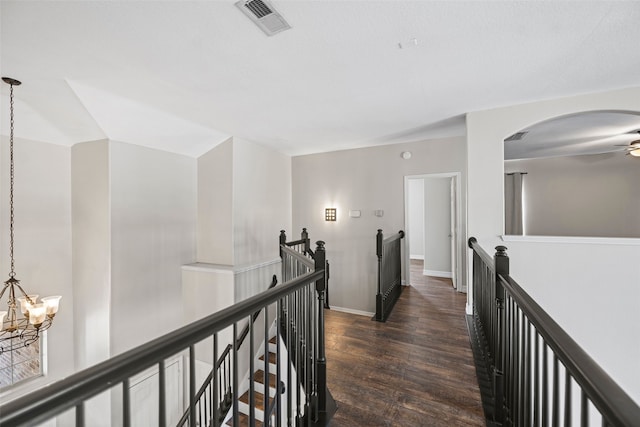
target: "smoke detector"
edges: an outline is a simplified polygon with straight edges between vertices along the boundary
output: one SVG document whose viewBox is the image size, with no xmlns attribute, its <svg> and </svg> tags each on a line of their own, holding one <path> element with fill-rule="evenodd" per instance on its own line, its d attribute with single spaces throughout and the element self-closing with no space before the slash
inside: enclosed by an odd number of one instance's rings
<svg viewBox="0 0 640 427">
<path fill-rule="evenodd" d="M 247 16 L 266 34 L 270 36 L 291 28 L 291 27 L 282 16 L 273 6 L 268 0 L 240 0 L 234 4 Z"/>
</svg>

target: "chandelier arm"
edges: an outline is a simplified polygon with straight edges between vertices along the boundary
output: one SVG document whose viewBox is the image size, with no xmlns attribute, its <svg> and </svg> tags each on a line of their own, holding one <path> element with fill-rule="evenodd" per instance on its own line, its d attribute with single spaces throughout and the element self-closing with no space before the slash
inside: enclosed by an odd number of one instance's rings
<svg viewBox="0 0 640 427">
<path fill-rule="evenodd" d="M 35 304 L 35 300 L 34 302 L 20 285 L 18 281 L 14 282 L 15 286 L 16 285 L 30 304 Z"/>
</svg>

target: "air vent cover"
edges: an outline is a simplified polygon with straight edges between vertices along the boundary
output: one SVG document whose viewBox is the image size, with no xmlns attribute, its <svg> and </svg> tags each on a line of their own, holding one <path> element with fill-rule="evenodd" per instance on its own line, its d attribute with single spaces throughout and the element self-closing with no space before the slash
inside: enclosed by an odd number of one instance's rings
<svg viewBox="0 0 640 427">
<path fill-rule="evenodd" d="M 524 131 L 522 132 L 518 132 L 510 136 L 503 141 L 507 142 L 518 141 L 523 139 L 524 137 L 528 132 Z"/>
<path fill-rule="evenodd" d="M 235 3 L 236 6 L 247 16 L 266 34 L 270 36 L 291 28 L 291 27 L 268 0 L 242 0 Z"/>
</svg>

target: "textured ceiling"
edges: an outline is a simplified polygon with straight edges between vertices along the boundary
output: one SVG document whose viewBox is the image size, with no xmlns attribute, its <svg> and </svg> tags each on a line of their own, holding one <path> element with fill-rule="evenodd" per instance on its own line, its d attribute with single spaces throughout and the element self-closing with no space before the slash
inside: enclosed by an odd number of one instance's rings
<svg viewBox="0 0 640 427">
<path fill-rule="evenodd" d="M 16 93 L 16 136 L 68 145 L 105 137 L 196 156 L 232 135 L 255 141 L 292 155 L 465 134 L 463 117 L 466 112 L 564 96 L 640 85 L 640 56 L 638 52 L 640 3 L 632 1 L 299 1 L 276 0 L 272 2 L 293 28 L 269 38 L 228 1 L 0 1 L 0 73 L 24 81 Z M 7 105 L 7 87 L 2 87 L 2 108 Z M 2 132 L 6 134 L 5 113 Z"/>
</svg>

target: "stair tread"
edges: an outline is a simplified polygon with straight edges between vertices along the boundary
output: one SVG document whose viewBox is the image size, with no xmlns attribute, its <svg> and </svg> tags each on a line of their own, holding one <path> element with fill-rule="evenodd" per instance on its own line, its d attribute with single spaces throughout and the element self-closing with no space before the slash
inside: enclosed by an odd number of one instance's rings
<svg viewBox="0 0 640 427">
<path fill-rule="evenodd" d="M 256 408 L 262 411 L 264 411 L 265 408 L 264 403 L 264 395 L 258 391 L 254 391 L 254 395 L 255 405 Z M 249 391 L 247 391 L 240 397 L 239 401 L 244 403 L 248 405 L 249 403 Z M 273 404 L 274 398 L 270 397 L 269 400 L 269 405 Z"/>
<path fill-rule="evenodd" d="M 240 427 L 249 426 L 249 419 L 248 415 L 240 413 L 236 424 L 235 425 L 233 419 L 231 419 L 225 424 L 228 426 L 235 426 Z M 256 419 L 255 422 L 255 427 L 259 427 L 263 426 L 263 422 L 260 421 Z"/>
<path fill-rule="evenodd" d="M 261 369 L 255 372 L 253 377 L 254 381 L 259 383 L 264 384 L 264 376 L 265 372 Z M 270 371 L 269 376 L 269 387 L 276 388 L 277 380 L 276 375 Z"/>
<path fill-rule="evenodd" d="M 276 357 L 277 357 L 275 353 L 271 352 L 269 352 L 269 363 L 274 364 L 276 363 Z M 264 354 L 260 356 L 259 360 L 264 361 Z"/>
</svg>

